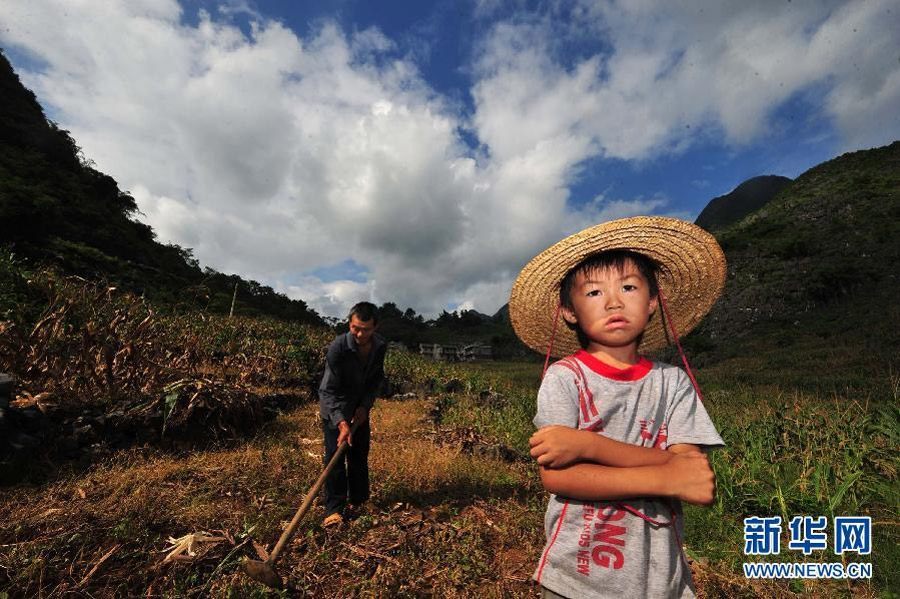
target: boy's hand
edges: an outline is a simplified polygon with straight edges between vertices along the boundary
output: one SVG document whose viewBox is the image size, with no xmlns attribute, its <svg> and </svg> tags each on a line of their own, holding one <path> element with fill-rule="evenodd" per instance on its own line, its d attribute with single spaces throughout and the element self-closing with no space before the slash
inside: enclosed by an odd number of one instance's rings
<svg viewBox="0 0 900 599">
<path fill-rule="evenodd" d="M 671 487 L 670 495 L 689 503 L 700 505 L 709 505 L 713 502 L 715 495 L 715 476 L 709 464 L 707 456 L 699 451 L 691 451 L 684 453 L 677 453 L 673 455 L 665 466 L 666 477 Z"/>
<path fill-rule="evenodd" d="M 551 425 L 540 429 L 532 435 L 529 441 L 531 447 L 530 454 L 536 460 L 539 465 L 551 468 L 561 468 L 583 459 L 583 432 L 573 428 L 559 425 Z"/>
</svg>

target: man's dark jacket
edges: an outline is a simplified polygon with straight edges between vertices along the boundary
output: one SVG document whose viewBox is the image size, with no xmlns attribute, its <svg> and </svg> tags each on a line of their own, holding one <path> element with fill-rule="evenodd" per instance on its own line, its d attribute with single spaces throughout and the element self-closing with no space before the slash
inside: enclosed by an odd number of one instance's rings
<svg viewBox="0 0 900 599">
<path fill-rule="evenodd" d="M 358 346 L 353 336 L 348 332 L 336 337 L 327 350 L 324 376 L 319 387 L 320 417 L 335 428 L 342 420 L 351 421 L 357 407 L 362 406 L 370 410 L 384 380 L 384 361 L 387 345 L 383 338 L 376 334 L 372 338 L 372 347 L 365 363 L 361 362 L 358 351 Z"/>
</svg>

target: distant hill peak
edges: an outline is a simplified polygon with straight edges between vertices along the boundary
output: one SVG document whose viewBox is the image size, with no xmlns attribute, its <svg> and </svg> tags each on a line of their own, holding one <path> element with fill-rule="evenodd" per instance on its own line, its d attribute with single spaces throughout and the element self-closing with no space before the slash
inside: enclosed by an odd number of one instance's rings
<svg viewBox="0 0 900 599">
<path fill-rule="evenodd" d="M 710 201 L 695 221 L 697 225 L 711 232 L 722 230 L 739 221 L 748 215 L 760 209 L 770 201 L 783 189 L 793 181 L 789 178 L 776 175 L 763 175 L 746 180 L 729 193 L 715 198 Z"/>
<path fill-rule="evenodd" d="M 502 306 L 492 317 L 493 321 L 504 322 L 509 322 L 509 304 L 507 303 Z"/>
</svg>

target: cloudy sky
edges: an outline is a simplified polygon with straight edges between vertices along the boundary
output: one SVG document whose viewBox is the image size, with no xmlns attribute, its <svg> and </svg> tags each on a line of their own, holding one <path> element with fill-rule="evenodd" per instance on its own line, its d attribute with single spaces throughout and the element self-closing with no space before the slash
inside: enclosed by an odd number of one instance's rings
<svg viewBox="0 0 900 599">
<path fill-rule="evenodd" d="M 306 302 L 325 315 L 343 315 L 356 300 L 392 301 L 430 316 L 442 309 L 472 308 L 491 314 L 506 302 L 512 280 L 526 261 L 560 237 L 601 221 L 634 214 L 665 214 L 693 220 L 707 202 L 754 175 L 778 174 L 792 177 L 844 151 L 883 145 L 900 137 L 900 8 L 895 0 L 840 1 L 513 1 L 229 0 L 3 0 L 0 4 L 0 43 L 26 86 L 34 91 L 49 117 L 71 132 L 87 158 L 129 190 L 161 240 L 191 248 L 202 264 L 255 279 Z"/>
</svg>

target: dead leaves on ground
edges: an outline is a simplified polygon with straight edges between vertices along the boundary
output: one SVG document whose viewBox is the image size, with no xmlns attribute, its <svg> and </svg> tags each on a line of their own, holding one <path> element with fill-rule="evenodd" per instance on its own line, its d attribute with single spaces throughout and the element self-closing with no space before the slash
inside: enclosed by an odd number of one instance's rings
<svg viewBox="0 0 900 599">
<path fill-rule="evenodd" d="M 214 535 L 204 531 L 187 534 L 177 538 L 169 537 L 167 542 L 171 545 L 163 550 L 163 552 L 168 552 L 162 563 L 167 563 L 173 561 L 192 561 L 197 557 L 198 552 L 205 553 L 209 545 L 213 545 L 227 541 L 234 545 L 234 539 L 224 531 L 220 531 L 228 536 Z"/>
</svg>

